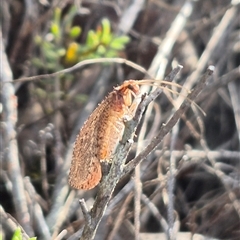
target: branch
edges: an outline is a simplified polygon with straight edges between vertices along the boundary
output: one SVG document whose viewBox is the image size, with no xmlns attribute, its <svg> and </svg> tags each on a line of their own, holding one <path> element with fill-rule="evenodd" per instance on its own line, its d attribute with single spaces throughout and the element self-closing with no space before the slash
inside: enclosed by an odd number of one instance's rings
<svg viewBox="0 0 240 240">
<path fill-rule="evenodd" d="M 9 83 L 24 82 L 40 80 L 47 79 L 59 76 L 64 74 L 71 73 L 84 67 L 88 65 L 90 65 L 100 63 L 115 63 L 124 64 L 133 68 L 147 75 L 148 77 L 153 79 L 153 77 L 149 74 L 147 70 L 139 65 L 131 61 L 127 60 L 123 58 L 101 58 L 97 59 L 90 59 L 84 60 L 78 63 L 71 67 L 49 74 L 45 74 L 29 77 L 20 78 L 18 79 L 5 81 L 5 83 Z"/>
<path fill-rule="evenodd" d="M 0 48 L 1 62 L 1 71 L 0 78 L 2 99 L 3 111 L 3 122 L 5 122 L 6 126 L 7 141 L 3 143 L 1 140 L 1 151 L 3 148 L 6 152 L 6 157 L 9 177 L 12 183 L 12 189 L 14 206 L 16 211 L 17 219 L 29 236 L 33 236 L 34 234 L 31 224 L 30 216 L 27 202 L 24 189 L 24 185 L 19 160 L 18 146 L 16 138 L 16 133 L 15 129 L 17 120 L 17 98 L 14 92 L 14 88 L 12 84 L 3 84 L 6 82 L 11 82 L 12 78 L 12 73 L 8 61 L 7 56 L 5 52 L 3 47 Z M 3 42 L 2 34 L 0 30 L 0 42 Z"/>
<path fill-rule="evenodd" d="M 24 180 L 25 185 L 25 189 L 27 190 L 30 200 L 30 204 L 32 208 L 32 211 L 33 217 L 37 231 L 42 238 L 45 239 L 50 239 L 51 237 L 49 229 L 46 223 L 43 212 L 41 207 L 38 203 L 36 197 L 37 195 L 35 190 L 31 182 L 29 177 L 25 177 Z"/>
</svg>

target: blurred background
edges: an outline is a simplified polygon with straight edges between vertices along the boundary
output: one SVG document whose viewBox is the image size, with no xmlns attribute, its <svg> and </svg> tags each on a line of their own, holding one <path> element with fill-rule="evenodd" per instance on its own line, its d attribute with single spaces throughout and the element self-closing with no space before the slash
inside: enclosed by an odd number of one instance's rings
<svg viewBox="0 0 240 240">
<path fill-rule="evenodd" d="M 84 224 L 84 219 L 78 203 L 78 198 L 84 198 L 90 208 L 97 193 L 97 187 L 89 191 L 78 191 L 74 197 L 68 186 L 67 179 L 70 164 L 73 143 L 83 123 L 94 109 L 115 86 L 120 85 L 127 79 L 144 79 L 147 75 L 121 60 L 93 63 L 100 58 L 126 59 L 144 68 L 153 78 L 162 79 L 179 63 L 184 67 L 175 81 L 188 89 L 193 89 L 209 65 L 215 65 L 215 70 L 206 87 L 198 97 L 196 102 L 206 115 L 194 107 L 183 116 L 171 133 L 162 141 L 161 145 L 142 162 L 134 179 L 134 172 L 120 181 L 115 190 L 110 204 L 97 232 L 95 239 L 164 239 L 164 221 L 176 231 L 177 240 L 183 233 L 185 239 L 239 239 L 240 233 L 240 72 L 240 1 L 203 0 L 199 1 L 171 0 L 121 0 L 117 1 L 43 0 L 1 0 L 1 105 L 0 109 L 1 127 L 1 175 L 0 179 L 1 229 L 1 239 L 12 239 L 13 234 L 27 239 L 34 236 L 38 239 L 79 239 L 74 233 L 80 230 Z M 156 101 L 149 106 L 137 131 L 134 144 L 127 161 L 129 161 L 146 146 L 172 115 L 184 96 L 183 91 L 177 95 L 173 86 L 174 93 L 159 96 Z M 13 81 L 21 78 L 54 73 L 73 66 L 78 63 L 87 60 L 91 62 L 66 73 L 28 81 Z M 14 80 L 10 83 L 2 83 Z M 19 226 L 21 231 L 16 230 Z"/>
</svg>

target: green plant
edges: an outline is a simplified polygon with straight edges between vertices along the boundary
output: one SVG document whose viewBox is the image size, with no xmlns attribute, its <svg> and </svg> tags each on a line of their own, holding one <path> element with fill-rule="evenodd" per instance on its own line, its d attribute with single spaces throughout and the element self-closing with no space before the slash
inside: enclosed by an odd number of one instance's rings
<svg viewBox="0 0 240 240">
<path fill-rule="evenodd" d="M 12 240 L 22 240 L 22 232 L 20 228 L 17 228 L 14 233 L 11 239 Z M 38 238 L 36 237 L 31 237 L 33 238 L 29 238 L 29 240 L 35 240 Z"/>
<path fill-rule="evenodd" d="M 77 42 L 77 38 L 81 35 L 82 29 L 78 26 L 72 26 L 73 20 L 77 13 L 77 8 L 74 6 L 69 9 L 66 15 L 62 17 L 62 10 L 58 8 L 55 9 L 52 22 L 48 32 L 44 38 L 36 35 L 35 42 L 40 48 L 43 59 L 38 58 L 34 58 L 33 62 L 36 66 L 48 71 L 56 71 L 68 66 L 73 65 L 82 60 L 86 59 L 104 57 L 115 57 L 119 55 L 119 51 L 123 50 L 130 39 L 128 36 L 116 36 L 111 30 L 111 26 L 110 22 L 107 18 L 102 19 L 101 23 L 96 30 L 89 30 L 86 40 L 84 43 Z"/>
<path fill-rule="evenodd" d="M 128 36 L 119 36 L 121 37 L 115 36 L 116 35 L 111 32 L 111 27 L 110 22 L 108 19 L 104 18 L 101 23 L 101 24 L 97 29 L 96 31 L 92 30 L 89 31 L 88 34 L 85 44 L 81 46 L 80 53 L 82 59 L 86 58 L 107 57 L 115 57 L 117 56 L 119 51 L 124 49 L 126 44 L 130 41 Z"/>
</svg>

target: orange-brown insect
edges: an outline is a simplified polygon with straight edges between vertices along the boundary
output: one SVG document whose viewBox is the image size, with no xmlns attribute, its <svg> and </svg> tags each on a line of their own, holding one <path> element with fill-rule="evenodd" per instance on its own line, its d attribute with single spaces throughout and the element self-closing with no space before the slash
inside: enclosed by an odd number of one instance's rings
<svg viewBox="0 0 240 240">
<path fill-rule="evenodd" d="M 69 183 L 71 187 L 78 189 L 90 189 L 96 186 L 101 179 L 102 175 L 100 161 L 103 160 L 109 160 L 122 134 L 124 127 L 123 117 L 129 113 L 129 108 L 132 102 L 132 94 L 135 95 L 139 93 L 139 87 L 136 80 L 130 80 L 124 82 L 121 86 L 117 87 L 102 101 L 85 122 L 76 139 L 73 151 L 72 161 L 69 176 Z"/>
<path fill-rule="evenodd" d="M 123 120 L 124 116 L 128 115 L 135 109 L 131 109 L 132 101 L 132 95 L 135 96 L 140 93 L 139 84 L 147 84 L 152 85 L 151 83 L 160 81 L 153 80 L 145 80 L 139 81 L 133 80 L 129 80 L 124 82 L 121 86 L 116 87 L 98 106 L 88 118 L 81 129 L 76 139 L 73 151 L 72 161 L 69 176 L 69 183 L 71 187 L 78 189 L 92 189 L 100 182 L 102 175 L 100 162 L 101 160 L 108 161 L 111 157 L 116 146 L 122 135 L 124 128 L 124 124 Z M 172 84 L 172 83 L 161 81 L 161 83 Z"/>
</svg>

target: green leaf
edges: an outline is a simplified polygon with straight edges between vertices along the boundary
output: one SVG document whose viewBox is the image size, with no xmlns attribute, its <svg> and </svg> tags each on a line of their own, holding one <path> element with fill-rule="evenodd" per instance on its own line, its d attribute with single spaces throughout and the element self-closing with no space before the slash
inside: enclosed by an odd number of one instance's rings
<svg viewBox="0 0 240 240">
<path fill-rule="evenodd" d="M 70 31 L 69 36 L 73 39 L 77 38 L 81 33 L 82 30 L 81 29 L 79 26 L 75 26 L 71 28 Z"/>
<path fill-rule="evenodd" d="M 104 55 L 105 55 L 105 54 L 107 50 L 105 49 L 107 48 L 102 45 L 100 45 L 97 50 L 97 54 Z"/>
<path fill-rule="evenodd" d="M 103 35 L 101 39 L 101 43 L 107 46 L 108 45 L 111 43 L 112 39 L 112 34 L 108 34 L 110 35 Z"/>
<path fill-rule="evenodd" d="M 109 58 L 116 57 L 118 56 L 118 52 L 115 50 L 108 50 L 106 54 L 105 53 L 105 57 Z"/>
<path fill-rule="evenodd" d="M 52 33 L 55 38 L 55 39 L 59 40 L 59 39 L 61 36 L 61 28 L 60 23 L 62 11 L 60 8 L 56 8 L 54 11 L 54 17 L 50 28 L 50 32 Z"/>
<path fill-rule="evenodd" d="M 78 11 L 77 7 L 73 4 L 72 7 L 71 6 L 67 13 L 64 17 L 62 21 L 62 28 L 65 33 L 70 31 L 68 30 L 71 28 L 73 20 L 76 15 Z"/>
<path fill-rule="evenodd" d="M 119 50 L 123 50 L 125 47 L 125 45 L 120 42 L 116 41 L 114 41 L 110 43 L 109 47 L 112 49 Z"/>
<path fill-rule="evenodd" d="M 57 23 L 52 23 L 51 28 L 51 30 L 50 30 L 53 35 L 57 38 L 58 38 L 60 34 L 60 30 L 59 25 L 55 24 Z"/>
<path fill-rule="evenodd" d="M 59 48 L 58 50 L 57 48 L 57 53 L 59 57 L 61 57 L 65 55 L 66 54 L 66 50 L 63 48 Z"/>
<path fill-rule="evenodd" d="M 57 60 L 59 56 L 58 54 L 59 53 L 53 50 L 48 50 L 50 51 L 45 51 L 45 56 L 48 60 L 53 61 Z"/>
<path fill-rule="evenodd" d="M 22 233 L 20 228 L 17 228 L 14 233 L 12 237 L 12 240 L 22 240 Z"/>
<path fill-rule="evenodd" d="M 104 45 L 108 45 L 112 40 L 111 28 L 110 21 L 107 19 L 103 19 L 102 22 L 102 30 L 101 43 L 106 44 Z"/>
<path fill-rule="evenodd" d="M 110 44 L 110 46 L 109 44 L 110 48 L 117 50 L 123 50 L 125 48 L 126 42 L 127 44 L 130 40 L 131 39 L 127 36 L 121 36 L 123 37 L 118 37 L 113 40 Z"/>
<path fill-rule="evenodd" d="M 61 9 L 57 7 L 56 9 L 55 7 L 54 14 L 54 20 L 53 20 L 55 24 L 59 25 L 60 23 L 61 13 L 62 13 Z"/>
<path fill-rule="evenodd" d="M 122 44 L 126 44 L 130 42 L 130 37 L 126 36 L 119 36 L 121 37 L 117 37 L 113 40 L 115 40 L 122 43 Z"/>
<path fill-rule="evenodd" d="M 97 46 L 99 43 L 99 39 L 95 31 L 91 30 L 88 32 L 88 34 L 86 44 L 91 48 Z"/>
<path fill-rule="evenodd" d="M 109 20 L 105 18 L 102 20 L 102 35 L 104 36 L 105 35 L 109 35 L 111 32 L 111 25 Z"/>
</svg>

